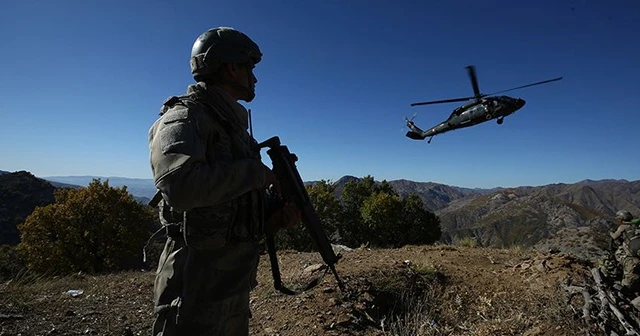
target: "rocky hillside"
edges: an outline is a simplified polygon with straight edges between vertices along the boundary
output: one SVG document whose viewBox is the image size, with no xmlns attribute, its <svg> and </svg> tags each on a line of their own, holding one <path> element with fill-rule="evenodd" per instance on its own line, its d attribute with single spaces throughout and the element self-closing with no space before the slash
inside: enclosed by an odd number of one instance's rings
<svg viewBox="0 0 640 336">
<path fill-rule="evenodd" d="M 535 246 L 542 249 L 556 249 L 573 253 L 587 259 L 593 259 L 599 257 L 608 242 L 607 232 L 613 229 L 613 216 L 618 209 L 626 209 L 636 214 L 640 213 L 640 182 L 606 180 L 604 181 L 584 181 L 573 184 L 556 184 L 538 187 L 525 187 L 506 189 L 497 192 L 481 195 L 469 196 L 453 201 L 445 207 L 436 211 L 440 218 L 443 231 L 443 240 L 449 242 L 469 237 L 476 239 L 481 245 L 505 247 L 514 245 Z"/>
<path fill-rule="evenodd" d="M 19 242 L 19 236 L 17 228 L 17 224 L 23 221 L 28 215 L 32 213 L 36 206 L 43 206 L 52 203 L 54 199 L 53 195 L 55 187 L 46 181 L 38 178 L 25 171 L 0 174 L 0 244 L 14 245 Z"/>
</svg>

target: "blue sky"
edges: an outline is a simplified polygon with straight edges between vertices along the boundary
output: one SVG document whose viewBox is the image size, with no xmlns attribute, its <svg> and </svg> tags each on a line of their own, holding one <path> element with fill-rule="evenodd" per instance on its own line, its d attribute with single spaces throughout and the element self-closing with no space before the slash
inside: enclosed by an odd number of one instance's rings
<svg viewBox="0 0 640 336">
<path fill-rule="evenodd" d="M 38 176 L 67 175 L 90 175 L 150 178 L 147 133 L 166 97 L 182 94 L 192 82 L 188 64 L 192 42 L 207 28 L 230 25 L 248 34 L 260 45 L 265 57 L 256 69 L 258 98 L 245 106 L 252 109 L 254 136 L 260 141 L 277 134 L 300 158 L 299 169 L 304 180 L 337 179 L 344 175 L 371 175 L 380 180 L 407 179 L 470 187 L 537 185 L 593 179 L 640 179 L 640 124 L 638 79 L 640 75 L 640 2 L 636 1 L 366 1 L 191 1 L 182 5 L 180 1 L 7 1 L 0 2 L 0 36 L 3 46 L 0 56 L 0 170 L 28 170 Z M 415 122 L 424 129 L 445 119 L 458 104 L 411 107 L 409 103 L 473 95 L 464 66 L 475 64 L 481 91 L 487 93 L 564 75 L 561 81 L 508 93 L 527 101 L 527 106 L 498 125 L 494 121 L 434 137 L 431 144 L 406 138 L 403 118 L 418 113 Z"/>
</svg>

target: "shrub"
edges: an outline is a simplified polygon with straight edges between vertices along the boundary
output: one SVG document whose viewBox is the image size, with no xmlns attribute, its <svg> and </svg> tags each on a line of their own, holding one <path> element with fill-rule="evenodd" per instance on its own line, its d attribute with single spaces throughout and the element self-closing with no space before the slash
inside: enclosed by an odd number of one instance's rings
<svg viewBox="0 0 640 336">
<path fill-rule="evenodd" d="M 341 219 L 343 212 L 342 206 L 335 195 L 335 185 L 326 180 L 322 180 L 314 184 L 305 187 L 318 217 L 322 223 L 323 228 L 330 241 L 337 229 L 338 223 Z M 302 223 L 297 223 L 299 224 L 287 230 L 279 231 L 275 241 L 280 249 L 292 249 L 300 251 L 314 251 L 317 249 L 310 236 L 306 228 Z"/>
<path fill-rule="evenodd" d="M 401 198 L 387 181 L 375 183 L 374 178 L 369 175 L 358 181 L 350 181 L 345 184 L 340 198 L 335 197 L 336 186 L 324 180 L 306 187 L 311 201 L 319 217 L 323 223 L 323 228 L 332 242 L 355 246 L 365 244 L 375 247 L 400 247 L 408 244 L 412 245 L 431 244 L 441 238 L 440 220 L 435 214 L 425 209 L 422 200 L 415 194 Z M 280 231 L 276 237 L 276 242 L 279 248 L 303 251 L 314 251 L 315 247 L 303 225 L 299 225 L 291 229 Z"/>
<path fill-rule="evenodd" d="M 465 237 L 462 237 L 455 241 L 454 245 L 464 247 L 476 247 L 478 246 L 478 242 L 476 238 L 474 237 L 469 236 Z"/>
<path fill-rule="evenodd" d="M 93 180 L 86 188 L 74 189 L 56 189 L 54 203 L 43 207 L 37 207 L 19 227 L 21 234 L 21 242 L 18 246 L 18 250 L 26 262 L 29 269 L 38 272 L 68 273 L 81 271 L 91 273 L 110 272 L 134 267 L 140 265 L 135 260 L 141 261 L 142 248 L 150 234 L 150 229 L 154 222 L 155 215 L 151 208 L 137 202 L 127 191 L 126 187 L 116 188 L 110 187 L 107 180 L 102 183 L 98 180 Z"/>
</svg>

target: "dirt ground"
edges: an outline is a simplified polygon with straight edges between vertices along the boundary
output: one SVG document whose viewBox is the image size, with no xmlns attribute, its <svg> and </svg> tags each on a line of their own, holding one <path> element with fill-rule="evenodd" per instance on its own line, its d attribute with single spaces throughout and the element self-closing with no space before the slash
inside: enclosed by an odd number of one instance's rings
<svg viewBox="0 0 640 336">
<path fill-rule="evenodd" d="M 533 251 L 444 246 L 413 246 L 396 249 L 359 249 L 339 252 L 343 255 L 336 268 L 347 289 L 342 293 L 330 272 L 317 287 L 296 296 L 284 295 L 274 290 L 268 258 L 263 256 L 259 271 L 259 285 L 251 296 L 252 317 L 251 324 L 252 335 L 312 336 L 321 335 L 585 335 L 585 326 L 574 312 L 580 308 L 568 305 L 560 286 L 563 281 L 579 285 L 589 277 L 588 264 L 565 254 L 553 253 L 544 254 Z M 152 293 L 154 272 L 129 272 L 102 276 L 73 275 L 69 277 L 31 281 L 14 280 L 0 285 L 0 335 L 149 335 L 152 321 Z M 317 253 L 303 253 L 284 251 L 279 254 L 283 280 L 288 286 L 297 287 L 324 272 L 319 268 L 320 258 Z M 82 294 L 75 296 L 69 295 L 68 290 L 82 290 Z"/>
</svg>

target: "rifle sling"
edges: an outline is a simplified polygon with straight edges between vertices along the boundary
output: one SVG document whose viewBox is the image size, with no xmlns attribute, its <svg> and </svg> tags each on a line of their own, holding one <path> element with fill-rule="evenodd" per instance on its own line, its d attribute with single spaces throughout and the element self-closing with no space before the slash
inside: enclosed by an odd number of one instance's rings
<svg viewBox="0 0 640 336">
<path fill-rule="evenodd" d="M 328 267 L 322 275 L 311 281 L 303 290 L 299 291 L 294 291 L 286 287 L 282 282 L 277 257 L 275 245 L 275 237 L 270 234 L 266 234 L 266 241 L 267 249 L 269 256 L 274 284 L 275 289 L 286 295 L 297 295 L 307 291 L 315 287 L 320 284 L 322 280 L 327 273 L 329 269 Z"/>
</svg>

